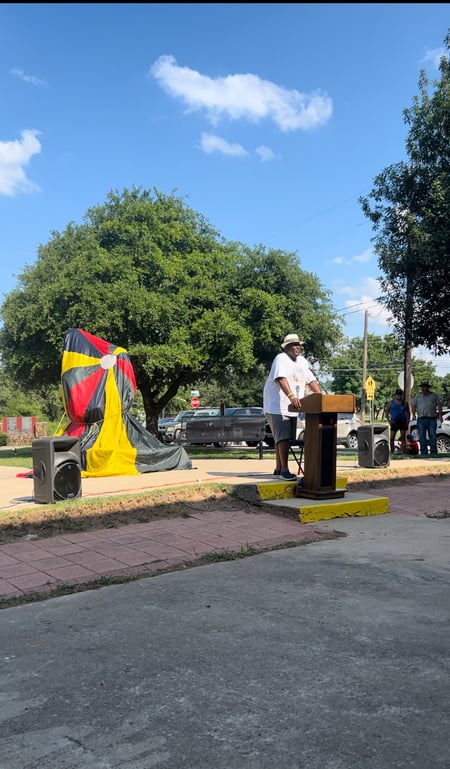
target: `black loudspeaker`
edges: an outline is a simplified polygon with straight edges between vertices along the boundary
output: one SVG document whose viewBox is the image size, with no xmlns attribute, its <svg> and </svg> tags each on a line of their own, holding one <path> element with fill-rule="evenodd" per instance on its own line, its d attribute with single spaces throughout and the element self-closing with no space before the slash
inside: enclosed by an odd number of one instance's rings
<svg viewBox="0 0 450 769">
<path fill-rule="evenodd" d="M 32 441 L 33 478 L 34 482 L 34 502 L 39 503 L 49 503 L 81 497 L 82 493 L 81 478 L 81 461 L 80 446 L 78 438 L 67 436 L 55 436 Z"/>
<path fill-rule="evenodd" d="M 358 450 L 358 464 L 363 467 L 385 467 L 390 465 L 389 425 L 373 424 L 359 426 L 357 430 Z"/>
</svg>

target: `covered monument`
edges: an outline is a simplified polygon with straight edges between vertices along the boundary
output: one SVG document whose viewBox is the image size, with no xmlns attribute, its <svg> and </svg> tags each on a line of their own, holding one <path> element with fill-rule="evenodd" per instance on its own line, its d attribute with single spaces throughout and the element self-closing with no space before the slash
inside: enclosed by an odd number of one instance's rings
<svg viewBox="0 0 450 769">
<path fill-rule="evenodd" d="M 191 469 L 193 464 L 182 446 L 165 446 L 150 433 L 129 413 L 136 396 L 136 382 L 133 367 L 125 349 L 112 344 L 77 327 L 66 332 L 61 371 L 63 405 L 68 422 L 57 433 L 79 438 L 81 454 L 82 477 L 128 475 L 177 469 Z"/>
</svg>

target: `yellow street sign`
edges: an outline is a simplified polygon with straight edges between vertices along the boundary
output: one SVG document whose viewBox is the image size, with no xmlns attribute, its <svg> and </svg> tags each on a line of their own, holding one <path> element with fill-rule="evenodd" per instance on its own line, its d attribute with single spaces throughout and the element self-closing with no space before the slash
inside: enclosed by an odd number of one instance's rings
<svg viewBox="0 0 450 769">
<path fill-rule="evenodd" d="M 375 391 L 376 384 L 372 377 L 371 378 L 370 376 L 366 378 L 365 383 L 366 394 L 367 400 L 373 400 Z"/>
</svg>

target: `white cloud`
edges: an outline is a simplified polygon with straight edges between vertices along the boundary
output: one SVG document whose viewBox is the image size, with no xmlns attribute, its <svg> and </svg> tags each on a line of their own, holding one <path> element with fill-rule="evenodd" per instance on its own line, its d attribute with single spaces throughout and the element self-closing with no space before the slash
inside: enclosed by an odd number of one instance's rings
<svg viewBox="0 0 450 769">
<path fill-rule="evenodd" d="M 377 333 L 392 333 L 389 322 L 389 313 L 377 299 L 381 291 L 379 281 L 375 278 L 367 277 L 357 283 L 344 285 L 338 283 L 334 287 L 334 293 L 350 297 L 344 302 L 345 311 L 341 313 L 347 321 L 356 317 L 360 316 L 364 317 L 367 310 L 371 324 L 375 324 L 378 328 Z"/>
<path fill-rule="evenodd" d="M 388 311 L 376 299 L 380 294 L 380 285 L 377 279 L 369 277 L 354 285 L 334 286 L 334 293 L 346 295 L 350 297 L 345 303 L 346 311 L 342 312 L 345 321 L 351 323 L 353 329 L 349 336 L 363 336 L 364 330 L 364 317 L 367 309 L 368 315 L 368 333 L 373 333 L 382 336 L 393 333 Z M 437 375 L 442 377 L 450 373 L 450 356 L 435 356 L 429 349 L 422 347 L 418 347 L 413 349 L 413 357 L 431 362 L 435 367 Z M 359 318 L 358 325 L 355 324 L 355 318 Z"/>
<path fill-rule="evenodd" d="M 167 93 L 183 102 L 189 111 L 205 110 L 210 121 L 215 125 L 222 116 L 234 120 L 243 119 L 256 124 L 264 119 L 271 119 L 282 132 L 310 129 L 325 123 L 331 118 L 333 106 L 332 101 L 327 94 L 317 91 L 310 94 L 304 94 L 295 89 L 287 89 L 252 74 L 238 74 L 214 78 L 204 75 L 187 67 L 178 66 L 174 57 L 169 54 L 158 58 L 152 66 L 149 73 Z"/>
<path fill-rule="evenodd" d="M 426 63 L 431 62 L 436 69 L 440 68 L 439 67 L 440 63 L 442 57 L 448 58 L 448 54 L 445 48 L 441 47 L 440 48 L 427 50 L 424 57 L 421 61 L 421 63 Z"/>
<path fill-rule="evenodd" d="M 228 156 L 236 156 L 243 157 L 248 155 L 248 153 L 240 144 L 234 143 L 230 143 L 218 136 L 210 134 L 204 133 L 201 134 L 200 147 L 207 154 L 211 154 L 214 152 L 218 152 Z"/>
<path fill-rule="evenodd" d="M 262 161 L 266 162 L 275 159 L 276 155 L 275 154 L 269 147 L 262 145 L 256 149 L 256 153 L 258 154 Z"/>
<path fill-rule="evenodd" d="M 31 75 L 27 75 L 21 68 L 11 68 L 10 73 L 25 82 L 37 86 L 46 85 L 46 82 L 38 76 Z"/>
<path fill-rule="evenodd" d="M 9 141 L 4 142 L 0 141 L 0 195 L 13 196 L 17 193 L 22 192 L 28 192 L 38 190 L 38 186 L 31 182 L 26 175 L 24 169 L 32 156 L 41 152 L 41 145 L 37 137 L 40 132 L 27 129 L 21 132 L 21 140 Z"/>
<path fill-rule="evenodd" d="M 361 293 L 357 299 L 353 299 L 345 301 L 345 305 L 348 310 L 354 310 L 356 313 L 364 316 L 366 311 L 368 312 L 368 317 L 379 329 L 384 328 L 385 333 L 392 333 L 392 329 L 389 328 L 389 321 L 390 315 L 384 306 L 379 303 L 373 295 Z"/>
<path fill-rule="evenodd" d="M 369 248 L 362 253 L 346 259 L 343 257 L 336 257 L 331 261 L 335 264 L 351 265 L 354 262 L 363 263 L 367 263 L 373 258 L 374 254 L 373 250 Z"/>
<path fill-rule="evenodd" d="M 418 347 L 413 350 L 413 357 L 432 363 L 435 368 L 437 376 L 443 377 L 450 374 L 450 356 L 442 355 L 444 356 L 436 356 L 430 352 L 431 351 L 424 347 Z"/>
</svg>

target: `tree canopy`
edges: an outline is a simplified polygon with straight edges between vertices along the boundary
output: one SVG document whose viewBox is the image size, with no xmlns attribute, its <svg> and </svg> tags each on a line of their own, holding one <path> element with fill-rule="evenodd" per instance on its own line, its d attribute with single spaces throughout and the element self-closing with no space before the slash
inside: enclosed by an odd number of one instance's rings
<svg viewBox="0 0 450 769">
<path fill-rule="evenodd" d="M 230 374 L 246 378 L 259 366 L 269 366 L 283 336 L 293 330 L 302 334 L 309 354 L 325 362 L 342 335 L 340 321 L 335 315 L 329 292 L 322 287 L 317 277 L 302 270 L 297 254 L 225 241 L 206 219 L 187 206 L 183 198 L 135 188 L 108 194 L 105 204 L 88 209 L 81 224 L 69 223 L 63 232 L 53 232 L 48 244 L 39 246 L 36 263 L 27 267 L 19 277 L 18 286 L 8 294 L 1 308 L 3 327 L 0 332 L 0 348 L 5 366 L 18 382 L 30 388 L 59 382 L 65 331 L 78 327 L 127 349 L 133 365 L 149 428 L 155 430 L 157 416 L 182 387 L 213 379 L 224 384 Z"/>
<path fill-rule="evenodd" d="M 440 60 L 440 80 L 430 81 L 422 70 L 419 80 L 419 95 L 414 97 L 412 106 L 404 111 L 404 121 L 409 127 L 406 143 L 408 162 L 400 162 L 385 169 L 374 179 L 374 186 L 369 195 L 360 199 L 364 214 L 371 220 L 376 234 L 373 240 L 383 275 L 380 280 L 382 292 L 380 300 L 392 314 L 394 329 L 400 339 L 407 339 L 413 346 L 424 345 L 439 355 L 450 349 L 450 285 L 448 281 L 448 267 L 450 246 L 450 34 L 444 40 L 447 52 Z"/>
</svg>

